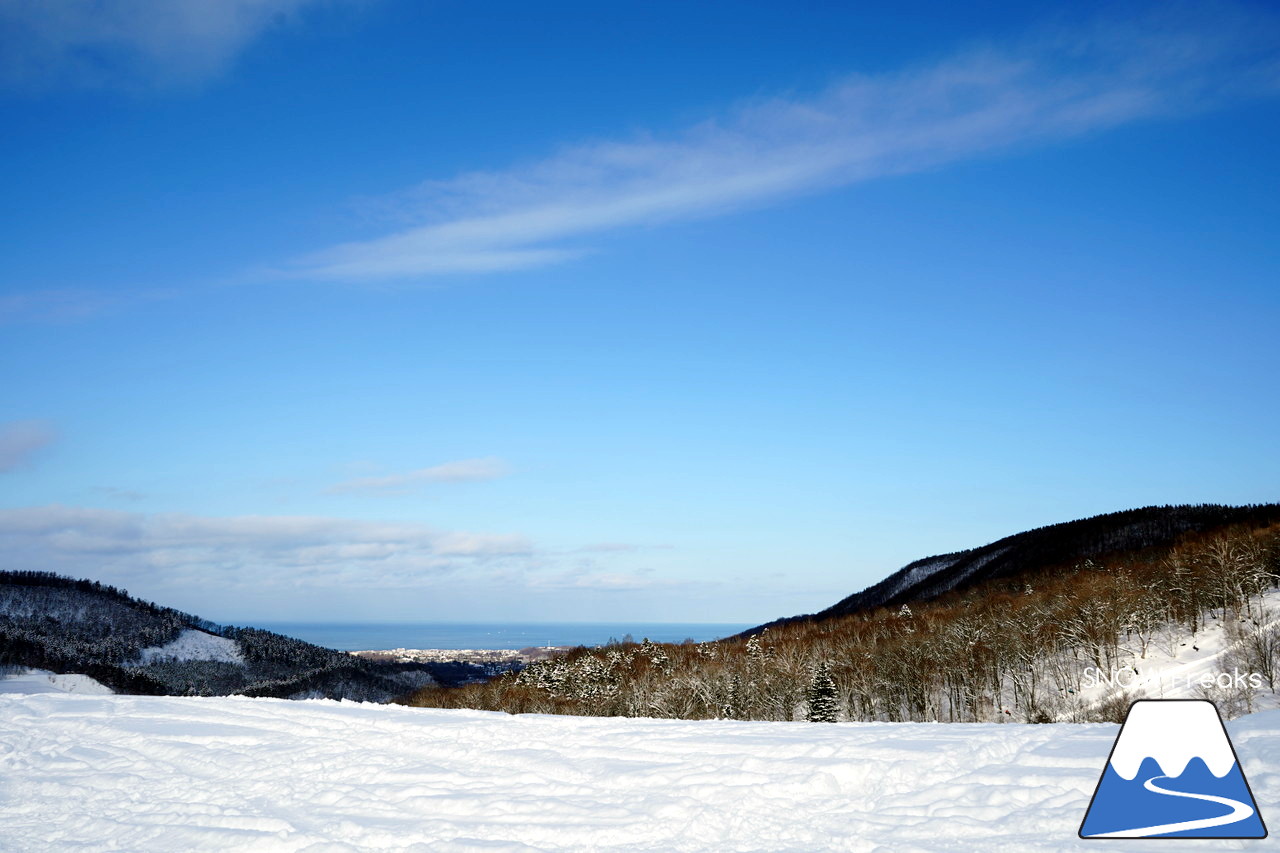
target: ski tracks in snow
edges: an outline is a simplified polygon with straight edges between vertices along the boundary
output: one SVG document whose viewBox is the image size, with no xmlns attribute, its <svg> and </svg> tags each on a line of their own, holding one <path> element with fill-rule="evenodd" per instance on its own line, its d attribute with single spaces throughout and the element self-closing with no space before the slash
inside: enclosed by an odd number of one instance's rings
<svg viewBox="0 0 1280 853">
<path fill-rule="evenodd" d="M 581 718 L 420 709 L 350 703 L 231 698 L 0 696 L 0 850 L 241 850 L 322 853 L 369 850 L 894 851 L 1095 849 L 1075 834 L 1115 735 L 1115 725 L 829 724 Z M 1280 711 L 1239 722 L 1260 767 L 1245 766 L 1260 802 L 1280 800 L 1280 776 L 1261 769 L 1280 766 Z"/>
</svg>

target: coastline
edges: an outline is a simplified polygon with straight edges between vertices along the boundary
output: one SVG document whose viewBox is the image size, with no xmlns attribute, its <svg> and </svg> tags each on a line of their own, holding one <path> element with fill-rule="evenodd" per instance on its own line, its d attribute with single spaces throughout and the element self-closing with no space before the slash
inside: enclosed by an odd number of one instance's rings
<svg viewBox="0 0 1280 853">
<path fill-rule="evenodd" d="M 641 641 L 645 637 L 657 643 L 705 642 L 732 636 L 759 623 L 652 623 L 638 622 L 610 623 L 564 622 L 526 623 L 511 622 L 497 623 L 324 623 L 256 621 L 244 620 L 242 624 L 341 651 L 380 652 L 441 650 L 467 652 L 490 650 L 519 651 L 552 647 L 593 647 L 615 642 Z M 232 620 L 223 624 L 241 624 Z"/>
<path fill-rule="evenodd" d="M 505 649 L 412 649 L 400 648 L 381 650 L 356 650 L 347 653 L 372 661 L 386 663 L 430 663 L 459 662 L 477 664 L 527 664 L 535 661 L 549 659 L 565 653 L 575 646 L 539 646 L 515 650 Z"/>
</svg>

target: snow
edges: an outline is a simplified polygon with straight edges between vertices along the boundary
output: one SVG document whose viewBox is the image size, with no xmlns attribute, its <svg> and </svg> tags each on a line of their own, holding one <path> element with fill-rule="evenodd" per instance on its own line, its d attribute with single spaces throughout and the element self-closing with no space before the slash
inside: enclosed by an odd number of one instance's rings
<svg viewBox="0 0 1280 853">
<path fill-rule="evenodd" d="M 1144 701 L 1135 703 L 1127 718 L 1123 734 L 1119 739 L 1109 763 L 1124 780 L 1134 780 L 1144 759 L 1153 757 L 1165 775 L 1172 777 L 1181 776 L 1191 759 L 1197 757 L 1204 760 L 1209 770 L 1217 777 L 1225 776 L 1235 764 L 1235 757 L 1227 738 L 1223 735 L 1217 712 L 1211 703 L 1204 701 Z"/>
<path fill-rule="evenodd" d="M 928 558 L 907 571 L 887 590 L 882 593 L 883 598 L 887 599 L 922 585 L 930 578 L 952 567 L 967 555 L 967 551 L 956 554 Z M 993 551 L 976 559 L 946 585 L 946 589 L 952 589 L 962 583 L 990 562 L 1008 551 L 1008 546 Z"/>
<path fill-rule="evenodd" d="M 17 672 L 0 677 L 0 694 L 9 693 L 27 694 L 36 693 L 74 693 L 88 695 L 109 695 L 113 693 L 111 689 L 87 675 L 75 674 L 57 674 L 43 669 L 22 669 Z"/>
<path fill-rule="evenodd" d="M 960 559 L 960 555 L 950 555 L 927 559 L 919 565 L 909 569 L 887 590 L 882 595 L 884 599 L 888 599 L 908 589 L 912 588 L 931 576 L 950 567 Z"/>
<path fill-rule="evenodd" d="M 427 850 L 810 851 L 968 851 L 1097 850 L 1076 835 L 1117 733 L 1115 724 L 1048 724 L 781 723 L 580 718 L 267 699 L 60 695 L 0 695 L 0 847 L 25 851 L 127 849 L 133 851 L 210 850 L 295 851 Z M 1269 804 L 1280 802 L 1280 712 L 1268 710 L 1227 724 L 1265 820 Z M 1265 849 L 1276 842 L 1185 841 L 1178 850 Z M 1164 841 L 1134 841 L 1129 850 L 1164 850 Z"/>
<path fill-rule="evenodd" d="M 981 569 L 998 557 L 1008 552 L 1009 547 L 1003 547 L 992 551 L 976 559 L 968 566 L 949 584 L 948 589 L 953 589 L 975 574 Z"/>
<path fill-rule="evenodd" d="M 1143 658 L 1137 643 L 1130 643 L 1128 652 L 1119 663 L 1119 680 L 1113 685 L 1101 680 L 1081 691 L 1082 707 L 1097 707 L 1108 698 L 1123 692 L 1131 699 L 1223 699 L 1222 685 L 1250 686 L 1248 677 L 1254 675 L 1231 658 L 1240 644 L 1229 635 L 1229 626 L 1218 610 L 1218 618 L 1208 616 L 1205 627 L 1192 636 L 1183 626 L 1167 625 L 1151 643 Z M 1280 589 L 1272 589 L 1259 597 L 1255 616 L 1263 629 L 1280 628 Z M 1261 684 L 1260 688 L 1249 692 L 1250 711 L 1280 708 L 1280 697 Z M 1228 710 L 1220 705 L 1219 709 L 1226 716 Z M 1099 678 L 1112 675 L 1104 671 Z"/>
<path fill-rule="evenodd" d="M 140 661 L 145 664 L 157 659 L 216 661 L 243 665 L 243 656 L 238 643 L 230 639 L 216 636 L 200 630 L 186 629 L 174 640 L 162 647 L 151 647 L 140 650 Z"/>
</svg>

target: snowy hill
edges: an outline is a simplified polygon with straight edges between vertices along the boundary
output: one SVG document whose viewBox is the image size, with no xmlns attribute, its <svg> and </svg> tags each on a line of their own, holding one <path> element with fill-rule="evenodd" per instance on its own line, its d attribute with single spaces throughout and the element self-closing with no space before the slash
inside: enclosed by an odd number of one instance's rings
<svg viewBox="0 0 1280 853">
<path fill-rule="evenodd" d="M 215 661 L 240 665 L 244 664 L 244 656 L 239 644 L 230 638 L 217 636 L 197 629 L 185 629 L 175 639 L 164 645 L 144 648 L 140 651 L 138 656 L 141 662 L 148 663 L 158 660 L 183 661 Z"/>
<path fill-rule="evenodd" d="M 133 851 L 590 850 L 645 851 L 966 851 L 1097 850 L 1076 834 L 1118 730 L 1112 724 L 793 724 L 540 716 L 247 698 L 101 697 L 51 695 L 0 696 L 0 848 L 28 851 L 129 849 Z M 1280 801 L 1280 710 L 1246 716 L 1227 725 L 1265 819 Z M 1190 841 L 1178 849 L 1275 849 L 1276 842 Z M 1133 842 L 1136 850 L 1161 850 L 1160 842 Z"/>
<path fill-rule="evenodd" d="M 837 719 L 850 721 L 1049 722 L 1119 722 L 1133 698 L 1210 698 L 1229 719 L 1276 706 L 1280 696 L 1280 523 L 1261 527 L 1242 525 L 1184 537 L 1172 545 L 1129 553 L 1106 564 L 1089 563 L 989 581 L 930 601 L 822 620 L 794 620 L 752 635 L 715 643 L 667 646 L 645 643 L 570 652 L 554 660 L 535 663 L 515 675 L 455 690 L 421 689 L 406 701 L 417 706 L 600 716 L 793 721 L 814 716 L 815 703 L 834 703 Z"/>
<path fill-rule="evenodd" d="M 46 670 L 23 668 L 14 668 L 12 672 L 5 668 L 0 668 L 0 693 L 34 694 L 45 693 L 74 693 L 88 695 L 111 695 L 113 691 L 90 677 L 80 674 L 57 674 Z"/>
<path fill-rule="evenodd" d="M 1117 668 L 1114 673 L 1095 672 L 1085 676 L 1079 695 L 1086 707 L 1099 705 L 1118 696 L 1127 699 L 1211 699 L 1227 717 L 1247 712 L 1280 708 L 1280 693 L 1270 689 L 1256 670 L 1260 661 L 1242 654 L 1242 648 L 1253 638 L 1273 638 L 1280 629 L 1280 589 L 1272 589 L 1259 597 L 1257 608 L 1263 620 L 1255 624 L 1251 633 L 1238 634 L 1239 623 L 1217 616 L 1209 616 L 1199 633 L 1191 635 L 1168 629 L 1158 632 L 1159 641 L 1152 640 L 1141 657 L 1139 644 L 1130 643 L 1116 659 Z M 1266 640 L 1280 648 L 1280 638 Z"/>
<path fill-rule="evenodd" d="M 1076 564 L 1088 560 L 1101 561 L 1139 552 L 1144 549 L 1169 545 L 1187 533 L 1202 533 L 1241 524 L 1263 526 L 1280 521 L 1280 503 L 1236 507 L 1209 504 L 1176 506 L 1153 506 L 1105 514 L 1024 531 L 980 547 L 914 561 L 883 580 L 816 613 L 779 619 L 743 633 L 756 634 L 763 628 L 801 620 L 823 620 L 883 607 L 930 600 L 952 590 L 963 590 L 985 580 L 1014 577 L 1028 571 Z"/>
<path fill-rule="evenodd" d="M 86 675 L 117 692 L 145 694 L 222 695 L 237 693 L 260 696 L 344 698 L 385 701 L 432 682 L 427 666 L 368 661 L 268 631 L 217 625 L 196 616 L 133 598 L 124 591 L 89 580 L 78 580 L 41 572 L 0 572 L 0 665 Z"/>
</svg>

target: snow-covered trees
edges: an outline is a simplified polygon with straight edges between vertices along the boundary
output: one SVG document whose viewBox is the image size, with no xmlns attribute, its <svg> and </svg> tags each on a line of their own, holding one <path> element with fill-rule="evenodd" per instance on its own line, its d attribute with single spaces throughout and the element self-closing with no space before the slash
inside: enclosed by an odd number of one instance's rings
<svg viewBox="0 0 1280 853">
<path fill-rule="evenodd" d="M 92 581 L 67 578 L 45 572 L 0 572 L 0 663 L 87 674 L 120 693 L 223 695 L 234 692 L 285 697 L 307 692 L 330 697 L 385 701 L 412 689 L 393 665 L 380 665 L 268 631 L 222 627 L 192 615 L 132 598 L 121 590 Z M 233 641 L 245 659 L 243 665 L 224 661 L 187 659 L 180 655 L 141 657 L 142 649 L 164 647 L 187 630 L 201 631 Z"/>
<path fill-rule="evenodd" d="M 748 637 L 703 644 L 632 644 L 585 650 L 458 692 L 425 690 L 412 701 L 423 704 L 515 711 L 534 710 L 581 714 L 794 721 L 820 715 L 852 720 L 1033 721 L 1102 719 L 1115 712 L 1107 703 L 1081 700 L 1087 668 L 1133 672 L 1145 668 L 1152 648 L 1165 656 L 1195 642 L 1205 625 L 1231 624 L 1237 653 L 1251 648 L 1246 669 L 1261 674 L 1272 691 L 1280 686 L 1280 638 L 1260 607 L 1260 593 L 1276 586 L 1280 535 L 1280 524 L 1266 529 L 1236 528 L 1188 538 L 1167 550 L 1149 550 L 1115 564 L 1090 561 L 992 581 L 966 592 L 835 619 L 781 623 Z"/>
<path fill-rule="evenodd" d="M 814 668 L 812 678 L 806 694 L 807 706 L 806 719 L 810 722 L 837 722 L 839 713 L 837 701 L 838 697 L 836 686 L 827 663 L 823 661 Z"/>
</svg>

